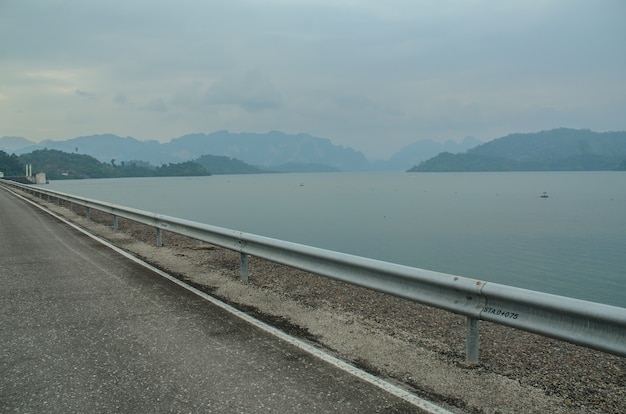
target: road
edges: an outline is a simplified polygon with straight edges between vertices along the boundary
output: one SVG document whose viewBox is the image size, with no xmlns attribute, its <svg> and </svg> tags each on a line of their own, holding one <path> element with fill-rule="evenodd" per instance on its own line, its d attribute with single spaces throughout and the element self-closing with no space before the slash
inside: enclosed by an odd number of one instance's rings
<svg viewBox="0 0 626 414">
<path fill-rule="evenodd" d="M 0 412 L 95 413 L 127 412 L 314 413 L 348 412 L 369 413 L 415 413 L 424 411 L 412 404 L 340 369 L 252 325 L 111 249 L 4 190 L 0 188 L 0 313 L 2 322 L 0 330 Z"/>
</svg>

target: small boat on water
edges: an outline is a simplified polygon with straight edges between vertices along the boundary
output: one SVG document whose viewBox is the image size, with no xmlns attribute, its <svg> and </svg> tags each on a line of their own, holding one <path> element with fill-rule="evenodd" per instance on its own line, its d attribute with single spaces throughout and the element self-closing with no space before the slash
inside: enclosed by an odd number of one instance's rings
<svg viewBox="0 0 626 414">
<path fill-rule="evenodd" d="M 543 198 L 547 198 L 549 197 L 547 193 L 548 192 L 543 192 L 540 197 Z"/>
</svg>

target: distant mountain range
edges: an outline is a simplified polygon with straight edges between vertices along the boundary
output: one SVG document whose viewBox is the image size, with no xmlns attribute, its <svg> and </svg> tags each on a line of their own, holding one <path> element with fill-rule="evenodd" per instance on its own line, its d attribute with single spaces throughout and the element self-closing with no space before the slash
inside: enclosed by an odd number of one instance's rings
<svg viewBox="0 0 626 414">
<path fill-rule="evenodd" d="M 220 131 L 209 134 L 192 134 L 173 139 L 169 142 L 145 141 L 108 134 L 74 138 L 63 141 L 45 141 L 38 144 L 21 137 L 0 137 L 0 150 L 21 155 L 44 149 L 52 149 L 74 154 L 90 155 L 101 162 L 120 165 L 125 162 L 146 162 L 154 166 L 193 161 L 202 165 L 212 174 L 227 173 L 294 172 L 359 171 L 385 170 L 390 171 L 539 171 L 600 170 L 626 169 L 626 132 L 597 132 L 564 128 L 533 133 L 516 133 L 484 143 L 473 137 L 467 137 L 461 142 L 448 141 L 443 143 L 430 140 L 417 141 L 403 148 L 386 161 L 370 161 L 360 151 L 333 144 L 330 140 L 305 134 L 289 135 L 275 130 L 264 134 Z"/>
<path fill-rule="evenodd" d="M 124 137 L 108 134 L 79 137 L 61 141 L 46 140 L 38 144 L 21 137 L 0 137 L 0 150 L 19 155 L 42 149 L 53 149 L 65 152 L 89 155 L 102 162 L 113 162 L 144 161 L 156 166 L 169 163 L 177 163 L 195 160 L 203 156 L 221 156 L 239 160 L 262 171 L 291 172 L 335 171 L 367 171 L 374 170 L 405 171 L 412 166 L 443 151 L 455 152 L 464 151 L 482 142 L 475 138 L 467 137 L 460 144 L 452 141 L 441 143 L 430 140 L 421 140 L 405 147 L 385 161 L 369 161 L 362 153 L 351 148 L 336 145 L 327 139 L 314 137 L 306 134 L 289 135 L 278 131 L 272 131 L 264 134 L 250 133 L 231 133 L 227 131 L 219 131 L 209 134 L 192 134 L 173 139 L 165 144 L 154 141 L 140 141 L 131 137 Z"/>
<path fill-rule="evenodd" d="M 458 143 L 452 140 L 448 140 L 444 142 L 439 142 L 429 139 L 425 139 L 414 142 L 404 147 L 392 156 L 389 160 L 372 162 L 374 169 L 392 171 L 396 170 L 403 171 L 409 168 L 442 152 L 457 153 L 463 152 L 484 142 L 474 137 L 468 136 Z"/>
<path fill-rule="evenodd" d="M 583 171 L 626 170 L 626 132 L 609 132 L 601 133 L 585 130 L 560 128 L 536 133 L 513 134 L 482 144 L 463 153 L 452 154 L 448 152 L 441 153 L 435 157 L 422 162 L 409 170 L 411 172 L 518 171 Z"/>
</svg>

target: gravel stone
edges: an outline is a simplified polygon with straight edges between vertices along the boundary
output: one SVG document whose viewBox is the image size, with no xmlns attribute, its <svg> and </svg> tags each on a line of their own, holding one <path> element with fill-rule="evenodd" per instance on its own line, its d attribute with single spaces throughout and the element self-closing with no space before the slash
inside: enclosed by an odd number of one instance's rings
<svg viewBox="0 0 626 414">
<path fill-rule="evenodd" d="M 242 282 L 239 273 L 239 253 L 163 231 L 163 247 L 156 248 L 156 229 L 119 218 L 119 231 L 112 231 L 112 215 L 92 210 L 91 221 L 86 220 L 84 208 L 76 206 L 71 210 L 34 198 L 48 208 L 150 263 L 231 304 L 294 335 L 313 342 L 338 356 L 382 377 L 406 386 L 418 395 L 456 408 L 459 412 L 480 413 L 626 413 L 626 359 L 487 322 L 480 322 L 480 363 L 476 366 L 465 365 L 465 317 L 328 279 L 257 258 L 249 258 L 249 282 Z"/>
</svg>

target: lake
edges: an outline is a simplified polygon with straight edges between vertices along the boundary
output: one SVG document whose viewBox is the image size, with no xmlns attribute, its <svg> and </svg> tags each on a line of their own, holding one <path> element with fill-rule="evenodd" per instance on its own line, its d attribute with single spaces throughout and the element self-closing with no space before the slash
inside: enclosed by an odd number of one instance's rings
<svg viewBox="0 0 626 414">
<path fill-rule="evenodd" d="M 331 173 L 236 175 L 182 178 L 138 178 L 54 181 L 49 184 L 50 189 L 250 233 L 401 264 L 566 296 L 626 307 L 626 172 L 515 172 L 511 173 Z"/>
</svg>

